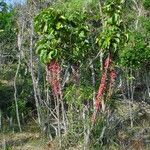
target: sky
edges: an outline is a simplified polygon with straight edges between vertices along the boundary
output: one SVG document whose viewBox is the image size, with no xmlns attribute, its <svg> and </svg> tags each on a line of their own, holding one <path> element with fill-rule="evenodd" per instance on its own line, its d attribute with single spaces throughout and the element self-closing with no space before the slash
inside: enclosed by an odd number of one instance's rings
<svg viewBox="0 0 150 150">
<path fill-rule="evenodd" d="M 13 5 L 16 3 L 24 3 L 26 1 L 24 0 L 3 0 L 7 3 Z"/>
</svg>

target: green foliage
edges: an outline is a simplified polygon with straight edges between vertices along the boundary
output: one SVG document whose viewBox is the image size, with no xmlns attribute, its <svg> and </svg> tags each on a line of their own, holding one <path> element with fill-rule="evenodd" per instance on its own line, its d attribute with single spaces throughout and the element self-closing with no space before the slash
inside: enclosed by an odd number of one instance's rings
<svg viewBox="0 0 150 150">
<path fill-rule="evenodd" d="M 149 64 L 150 56 L 150 47 L 149 47 L 147 42 L 145 41 L 145 37 L 140 33 L 135 32 L 131 33 L 129 42 L 128 44 L 122 52 L 121 51 L 120 57 L 121 63 L 123 66 L 137 68 L 147 66 L 148 62 Z"/>
<path fill-rule="evenodd" d="M 28 109 L 26 107 L 26 102 L 28 102 L 22 99 L 18 99 L 17 101 L 19 110 L 19 114 L 24 113 L 22 114 L 27 114 Z M 9 115 L 10 116 L 14 118 L 16 118 L 16 107 L 15 103 L 11 103 L 13 104 L 9 106 L 11 107 L 8 107 Z"/>
<path fill-rule="evenodd" d="M 141 17 L 140 21 L 142 25 L 142 27 L 144 30 L 144 31 L 147 36 L 147 38 L 149 38 L 150 32 L 150 21 L 149 17 Z"/>
<path fill-rule="evenodd" d="M 143 0 L 143 4 L 146 9 L 150 9 L 150 0 Z"/>
<path fill-rule="evenodd" d="M 36 52 L 44 64 L 48 63 L 53 59 L 60 61 L 62 70 L 61 75 L 71 71 L 71 67 L 65 72 L 66 64 L 71 66 L 75 65 L 80 76 L 80 80 L 78 85 L 67 84 L 71 79 L 71 75 L 64 88 L 63 99 L 64 98 L 67 129 L 67 133 L 62 135 L 61 138 L 62 149 L 76 148 L 81 149 L 85 139 L 85 134 L 90 131 L 89 144 L 92 150 L 101 149 L 129 149 L 131 148 L 126 146 L 127 141 L 132 141 L 135 137 L 137 132 L 141 133 L 140 130 L 136 131 L 133 139 L 129 138 L 127 134 L 131 132 L 130 122 L 132 122 L 130 110 L 124 113 L 127 107 L 126 102 L 124 107 L 116 105 L 117 99 L 108 100 L 106 103 L 107 104 L 106 111 L 98 113 L 96 122 L 94 126 L 91 122 L 91 114 L 93 111 L 93 104 L 92 100 L 94 95 L 93 91 L 94 91 L 99 87 L 98 82 L 101 75 L 98 52 L 102 48 L 104 57 L 110 52 L 113 56 L 112 60 L 120 59 L 121 68 L 128 67 L 136 68 L 133 72 L 139 67 L 144 75 L 143 69 L 150 67 L 150 47 L 149 43 L 150 39 L 150 27 L 149 12 L 147 11 L 149 8 L 149 0 L 138 1 L 143 17 L 138 16 L 138 12 L 135 8 L 133 1 L 125 0 L 126 6 L 124 5 L 124 1 L 118 0 L 107 0 L 103 1 L 95 0 L 62 0 L 57 2 L 49 8 L 41 11 L 34 19 L 34 25 L 38 38 L 36 45 Z M 29 14 L 22 14 L 25 27 L 21 35 L 23 36 L 22 43 L 22 49 L 26 60 L 21 60 L 21 67 L 20 67 L 16 83 L 17 87 L 17 97 L 19 109 L 19 114 L 24 113 L 27 117 L 30 109 L 34 110 L 35 106 L 34 95 L 32 80 L 30 76 L 30 69 L 28 47 L 29 49 L 29 38 L 28 34 L 30 30 L 29 23 L 32 19 L 32 2 L 29 0 L 30 6 Z M 49 89 L 45 83 L 43 69 L 41 72 L 39 65 L 37 69 L 37 59 L 36 60 L 33 54 L 33 71 L 37 88 L 38 99 L 42 99 L 39 103 L 42 124 L 54 125 L 55 129 L 55 122 L 53 122 L 53 116 L 55 117 L 55 111 L 58 107 L 54 105 L 51 93 L 48 93 Z M 10 117 L 16 118 L 16 112 L 14 100 L 14 91 L 13 84 L 11 82 L 14 78 L 15 72 L 17 68 L 17 64 L 13 61 L 13 65 L 7 64 L 2 65 L 2 72 L 0 75 L 3 79 L 0 85 L 0 107 L 4 115 L 6 114 Z M 16 36 L 16 29 L 14 19 L 14 12 L 3 3 L 0 13 L 0 38 L 3 50 L 11 53 L 13 49 L 17 50 L 13 43 L 17 43 Z M 136 89 L 136 76 L 126 73 L 129 71 L 124 71 L 125 77 L 123 78 L 121 73 L 119 72 L 121 88 L 121 94 L 126 94 L 126 87 L 126 80 L 129 82 L 129 87 Z M 63 117 L 60 117 L 61 134 L 63 132 Z M 125 26 L 126 24 L 131 31 L 127 36 Z M 125 133 L 123 141 L 120 136 L 120 131 Z M 141 74 L 137 80 L 145 81 L 145 77 L 143 78 Z M 99 2 L 101 2 L 102 8 L 102 14 L 100 13 Z M 92 61 L 91 70 L 89 68 L 89 61 Z M 118 110 L 122 112 L 121 116 L 117 113 Z M 137 23 L 137 29 L 134 30 L 135 23 Z M 3 84 L 4 80 L 8 80 L 7 84 Z M 40 0 L 43 4 L 47 0 Z M 139 123 L 138 121 L 134 121 L 135 125 Z M 56 135 L 53 128 L 52 134 Z M 107 97 L 107 91 L 103 98 Z M 136 117 L 140 113 L 135 112 Z M 148 89 L 144 94 L 144 97 L 146 92 L 148 96 Z M 33 3 L 38 6 L 38 2 Z M 26 18 L 26 16 L 31 16 L 31 18 Z M 146 122 L 143 120 L 142 125 Z M 16 57 L 16 53 L 12 56 Z M 130 84 L 130 80 L 134 83 Z M 108 78 L 108 83 L 111 78 Z M 36 115 L 31 116 L 36 118 Z M 144 131 L 142 126 L 141 131 Z M 42 74 L 42 77 L 38 77 Z M 51 131 L 51 128 L 47 130 Z M 121 100 L 119 103 L 122 104 Z"/>
<path fill-rule="evenodd" d="M 0 51 L 3 56 L 3 53 L 11 55 L 11 54 L 13 55 L 14 54 L 14 50 L 16 47 L 16 34 L 15 32 L 16 30 L 14 18 L 15 14 L 14 10 L 9 7 L 6 3 L 2 1 L 1 3 L 0 1 L 0 44 L 1 46 Z"/>
<path fill-rule="evenodd" d="M 36 50 L 37 54 L 39 54 L 41 62 L 46 63 L 44 64 L 48 63 L 53 59 L 58 59 L 56 58 L 62 59 L 66 59 L 72 61 L 76 61 L 84 58 L 86 53 L 84 53 L 88 50 L 89 44 L 88 37 L 89 27 L 85 23 L 87 16 L 86 12 L 83 13 L 85 14 L 81 16 L 79 12 L 75 12 L 73 16 L 69 18 L 66 17 L 64 12 L 53 8 L 49 8 L 45 10 L 44 10 L 38 15 L 35 18 L 35 30 L 38 34 L 39 35 L 39 39 L 36 44 Z"/>
<path fill-rule="evenodd" d="M 9 106 L 10 106 L 12 102 L 11 99 L 13 96 L 13 88 L 4 84 L 0 82 L 0 108 L 4 114 L 7 114 L 7 111 L 6 111 Z"/>
<path fill-rule="evenodd" d="M 72 104 L 78 107 L 82 107 L 82 103 L 83 105 L 85 101 L 86 103 L 92 99 L 92 90 L 93 88 L 89 86 L 83 86 L 77 87 L 74 85 L 72 86 L 70 86 L 66 88 L 65 93 L 65 97 L 64 97 L 66 101 L 66 102 L 68 105 L 72 105 Z"/>
<path fill-rule="evenodd" d="M 4 114 L 10 117 L 15 117 L 16 113 L 15 113 L 14 94 L 14 90 L 13 83 L 14 77 L 17 67 L 18 66 L 14 63 L 15 64 L 8 64 L 10 65 L 6 67 L 6 64 L 5 66 L 1 72 L 0 75 L 1 79 L 0 80 L 0 108 Z M 19 113 L 23 113 L 27 115 L 28 115 L 28 110 L 31 109 L 34 107 L 33 93 L 33 87 L 29 72 L 26 71 L 25 65 L 21 64 L 21 68 L 20 68 L 16 84 L 17 86 L 17 95 L 19 106 Z M 32 104 L 31 108 L 28 104 L 28 108 L 27 106 L 26 103 Z M 32 100 L 33 102 L 31 102 Z"/>
<path fill-rule="evenodd" d="M 104 6 L 103 11 L 105 15 L 103 26 L 103 30 L 99 37 L 98 36 L 97 41 L 99 45 L 99 46 L 104 53 L 107 53 L 111 51 L 114 57 L 115 56 L 117 51 L 122 47 L 127 40 L 128 37 L 126 33 L 125 32 L 125 27 L 122 18 L 122 12 L 124 1 L 122 0 L 114 0 L 112 1 L 106 1 L 105 5 Z"/>
<path fill-rule="evenodd" d="M 142 17 L 141 15 L 138 21 L 137 27 L 136 29 L 132 29 L 129 34 L 129 40 L 128 42 L 122 51 L 121 50 L 119 55 L 120 57 L 120 62 L 121 66 L 124 66 L 132 68 L 140 69 L 147 68 L 147 69 L 150 67 L 148 67 L 150 63 L 150 47 L 149 43 L 150 37 L 150 21 L 148 16 L 147 15 L 143 15 Z M 133 25 L 135 20 L 134 20 L 130 23 Z M 133 11 L 132 13 L 135 15 L 135 14 Z M 130 24 L 128 25 L 130 28 Z M 145 0 L 144 2 L 146 2 Z M 144 3 L 143 4 L 144 6 Z"/>
<path fill-rule="evenodd" d="M 14 15 L 14 11 L 10 9 L 9 8 L 5 2 L 0 2 L 0 21 L 1 19 L 0 26 L 0 35 L 1 37 L 2 33 L 10 32 L 8 33 L 13 32 L 13 28 L 14 20 L 13 21 Z"/>
<path fill-rule="evenodd" d="M 84 8 L 84 0 L 65 0 L 64 2 L 60 3 L 59 1 L 57 2 L 56 3 L 53 7 L 55 8 L 53 9 L 62 10 L 60 11 L 65 12 L 65 17 L 69 18 L 73 18 L 73 16 L 74 16 L 76 12 L 78 12 L 82 13 L 82 11 Z M 86 0 L 88 1 L 90 0 Z"/>
</svg>

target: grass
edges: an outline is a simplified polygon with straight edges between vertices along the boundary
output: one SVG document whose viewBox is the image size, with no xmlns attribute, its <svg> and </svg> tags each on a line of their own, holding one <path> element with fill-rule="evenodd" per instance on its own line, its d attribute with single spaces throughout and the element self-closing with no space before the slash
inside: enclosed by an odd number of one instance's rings
<svg viewBox="0 0 150 150">
<path fill-rule="evenodd" d="M 91 149 L 89 150 L 149 150 L 150 148 L 150 107 L 149 105 L 135 102 L 129 102 L 119 101 L 118 100 L 116 109 L 108 119 L 106 123 L 104 124 L 98 124 L 96 129 L 95 132 L 91 138 Z M 35 123 L 31 122 L 24 127 L 24 132 L 20 133 L 18 132 L 14 133 L 10 132 L 0 133 L 0 150 L 58 150 L 57 146 L 58 142 L 57 138 L 54 139 L 54 141 L 49 141 L 42 136 L 39 132 L 39 129 Z M 79 137 L 80 138 L 76 138 L 76 144 L 74 144 L 75 137 L 69 137 L 71 136 L 65 137 L 65 134 L 62 141 L 64 145 L 63 150 L 82 150 L 83 148 L 83 143 L 81 142 L 84 140 Z M 97 143 L 97 139 L 99 139 L 99 135 L 101 135 L 101 129 L 100 125 L 102 125 L 102 127 L 106 126 L 106 129 L 102 138 L 97 145 L 93 146 L 95 142 L 96 143 Z M 69 142 L 69 146 L 68 147 L 64 146 Z M 129 103 L 131 103 L 131 107 L 129 107 Z M 103 114 L 100 114 L 100 118 L 101 116 Z M 130 110 L 132 107 L 132 111 Z M 133 122 L 133 124 L 130 123 Z"/>
</svg>

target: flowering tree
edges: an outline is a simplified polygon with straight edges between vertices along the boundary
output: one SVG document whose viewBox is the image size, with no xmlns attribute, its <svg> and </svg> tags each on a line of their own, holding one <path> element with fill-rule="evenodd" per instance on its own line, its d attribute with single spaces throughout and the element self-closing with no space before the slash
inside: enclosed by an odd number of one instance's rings
<svg viewBox="0 0 150 150">
<path fill-rule="evenodd" d="M 103 96 L 105 92 L 106 94 L 106 86 L 107 88 L 109 83 L 109 88 L 108 93 L 109 97 L 111 96 L 112 92 L 112 86 L 115 79 L 117 75 L 116 74 L 115 67 L 115 63 L 117 63 L 118 51 L 123 48 L 123 47 L 127 40 L 127 35 L 125 32 L 125 27 L 122 18 L 122 12 L 124 1 L 125 0 L 114 0 L 112 1 L 107 1 L 105 2 L 103 11 L 105 16 L 104 15 L 103 29 L 102 33 L 97 39 L 100 49 L 101 52 L 104 57 L 103 62 L 103 68 L 102 75 L 99 88 L 96 99 L 95 106 L 96 109 L 93 115 L 93 120 L 95 123 L 96 115 L 97 111 L 102 107 L 104 110 L 105 108 Z M 109 82 L 105 81 L 108 79 Z"/>
</svg>

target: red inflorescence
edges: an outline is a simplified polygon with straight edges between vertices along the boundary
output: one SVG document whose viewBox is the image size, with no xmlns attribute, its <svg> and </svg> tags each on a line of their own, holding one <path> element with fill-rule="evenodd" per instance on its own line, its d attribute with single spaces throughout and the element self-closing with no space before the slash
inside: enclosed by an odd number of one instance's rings
<svg viewBox="0 0 150 150">
<path fill-rule="evenodd" d="M 104 73 L 103 71 L 100 84 L 96 98 L 95 105 L 95 109 L 96 109 L 94 113 L 93 112 L 93 116 L 92 119 L 94 123 L 96 120 L 96 114 L 101 107 L 102 107 L 101 100 L 106 88 L 106 84 L 108 83 L 106 83 L 108 72 L 110 71 L 110 87 L 114 81 L 116 77 L 116 73 L 113 69 L 111 72 L 110 69 L 110 67 L 112 63 L 112 61 L 110 57 L 110 54 L 105 60 L 103 64 L 104 68 Z"/>
<path fill-rule="evenodd" d="M 106 71 L 107 70 L 108 70 L 110 66 L 112 61 L 110 57 L 110 54 L 105 60 L 103 65 Z"/>
<path fill-rule="evenodd" d="M 112 84 L 115 80 L 117 76 L 115 69 L 114 71 L 113 69 L 110 73 L 110 83 Z"/>
<path fill-rule="evenodd" d="M 57 96 L 60 94 L 60 89 L 61 91 L 60 86 L 60 69 L 61 71 L 60 66 L 58 62 L 55 61 L 57 60 L 53 60 L 48 64 L 47 65 L 47 79 L 51 86 L 53 91 L 54 95 Z"/>
<path fill-rule="evenodd" d="M 111 72 L 110 70 L 109 76 L 110 74 L 110 79 L 109 88 L 109 92 L 108 96 L 110 97 L 112 93 L 112 90 L 113 84 L 117 76 L 116 72 L 117 71 L 113 70 Z"/>
<path fill-rule="evenodd" d="M 96 107 L 96 111 L 97 109 L 98 111 L 101 106 L 101 98 L 103 95 L 105 91 L 106 87 L 106 85 L 107 73 L 111 64 L 111 60 L 109 55 L 105 60 L 104 63 L 104 69 L 105 69 L 102 75 L 100 84 L 98 92 L 96 99 L 96 104 L 95 102 Z"/>
<path fill-rule="evenodd" d="M 106 86 L 106 76 L 107 76 L 105 72 L 104 72 L 102 76 L 101 81 L 97 95 L 96 100 L 96 104 L 95 102 L 96 108 L 97 111 L 99 109 L 101 105 L 101 101 L 100 100 L 105 90 Z"/>
</svg>

